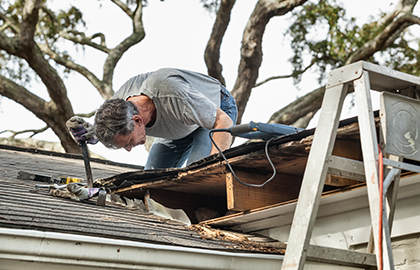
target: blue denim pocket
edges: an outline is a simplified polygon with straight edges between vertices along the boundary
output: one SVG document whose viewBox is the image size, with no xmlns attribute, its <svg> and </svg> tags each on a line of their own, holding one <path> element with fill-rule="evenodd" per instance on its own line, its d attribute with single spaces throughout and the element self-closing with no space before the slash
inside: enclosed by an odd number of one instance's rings
<svg viewBox="0 0 420 270">
<path fill-rule="evenodd" d="M 238 113 L 235 99 L 234 99 L 226 88 L 222 86 L 221 89 L 221 100 L 220 109 L 224 111 L 232 120 L 234 125 L 236 124 L 237 117 Z"/>
</svg>

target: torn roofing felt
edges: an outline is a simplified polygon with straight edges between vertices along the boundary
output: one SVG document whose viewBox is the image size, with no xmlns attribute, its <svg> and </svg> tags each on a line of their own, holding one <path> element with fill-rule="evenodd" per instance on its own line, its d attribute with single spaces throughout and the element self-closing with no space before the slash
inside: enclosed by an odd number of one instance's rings
<svg viewBox="0 0 420 270">
<path fill-rule="evenodd" d="M 98 179 L 95 182 L 96 185 L 106 187 L 112 190 L 125 190 L 130 187 L 136 188 L 140 184 L 156 182 L 169 182 L 180 178 L 187 173 L 193 171 L 197 171 L 210 168 L 215 167 L 224 162 L 223 157 L 219 154 L 214 154 L 191 164 L 187 167 L 166 169 L 145 170 L 129 172 L 106 178 Z M 271 169 L 265 156 L 264 149 L 266 145 L 266 141 L 251 141 L 241 145 L 228 149 L 223 152 L 227 159 L 230 160 L 248 155 L 250 159 L 255 161 L 256 156 L 259 155 L 265 165 L 260 165 L 263 167 L 253 169 L 269 173 Z M 307 129 L 294 134 L 281 136 L 271 141 L 268 148 L 270 153 L 273 149 L 277 149 L 283 145 L 304 139 L 314 134 L 315 129 Z M 287 151 L 291 151 L 298 155 L 302 155 L 306 157 L 308 153 L 307 149 L 301 149 L 297 151 L 292 147 L 299 147 L 294 145 L 288 150 L 284 150 L 284 155 L 293 154 Z M 343 127 L 357 123 L 357 117 L 354 117 L 340 121 L 339 127 Z M 249 162 L 244 166 L 249 166 L 248 170 L 252 170 L 254 166 L 253 162 Z M 302 145 L 303 148 L 307 148 L 307 145 Z M 269 157 L 274 158 L 275 153 Z M 379 112 L 375 112 L 376 118 Z M 226 168 L 222 170 L 228 170 Z"/>
</svg>

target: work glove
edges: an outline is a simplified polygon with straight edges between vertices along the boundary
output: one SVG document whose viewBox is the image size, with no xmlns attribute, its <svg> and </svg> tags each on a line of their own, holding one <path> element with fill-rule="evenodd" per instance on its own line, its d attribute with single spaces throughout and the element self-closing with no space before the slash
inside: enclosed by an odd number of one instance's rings
<svg viewBox="0 0 420 270">
<path fill-rule="evenodd" d="M 56 197 L 68 198 L 77 201 L 82 201 L 87 200 L 94 196 L 98 195 L 102 188 L 87 188 L 79 185 L 75 183 L 71 183 L 66 185 L 66 188 L 62 189 L 60 189 L 60 187 L 55 186 L 51 186 L 49 191 L 49 195 L 50 194 Z"/>
<path fill-rule="evenodd" d="M 85 121 L 82 117 L 74 116 L 73 115 L 66 123 L 66 125 L 70 133 L 75 141 L 80 145 L 81 142 L 86 141 L 86 143 L 92 144 L 96 144 L 99 140 L 94 136 L 93 125 Z"/>
<path fill-rule="evenodd" d="M 83 187 L 79 185 L 74 183 L 71 183 L 67 185 L 67 190 L 74 194 L 80 200 L 78 201 L 82 201 L 90 198 L 98 194 L 101 189 L 102 188 L 89 188 Z"/>
</svg>

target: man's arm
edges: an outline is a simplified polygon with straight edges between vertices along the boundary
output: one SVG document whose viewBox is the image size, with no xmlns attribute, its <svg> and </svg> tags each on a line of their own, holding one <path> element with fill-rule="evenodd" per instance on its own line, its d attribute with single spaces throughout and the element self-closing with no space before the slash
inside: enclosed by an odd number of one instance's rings
<svg viewBox="0 0 420 270">
<path fill-rule="evenodd" d="M 229 148 L 232 140 L 232 135 L 228 132 L 216 132 L 214 133 L 213 134 L 213 139 L 214 141 L 220 149 L 221 151 L 225 150 Z M 217 110 L 216 119 L 214 124 L 213 129 L 219 129 L 230 128 L 233 124 L 233 122 L 229 116 L 223 111 L 219 108 L 217 108 Z M 218 152 L 217 148 L 213 145 L 212 144 L 212 149 L 210 155 L 214 154 Z"/>
</svg>

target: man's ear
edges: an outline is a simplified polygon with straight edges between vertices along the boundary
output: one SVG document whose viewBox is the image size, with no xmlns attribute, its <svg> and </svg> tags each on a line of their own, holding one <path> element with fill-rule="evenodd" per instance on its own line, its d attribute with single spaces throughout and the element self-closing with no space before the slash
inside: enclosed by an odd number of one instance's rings
<svg viewBox="0 0 420 270">
<path fill-rule="evenodd" d="M 143 118 L 142 120 L 141 116 L 137 115 L 133 115 L 133 116 L 132 118 L 135 123 L 140 125 L 143 124 Z"/>
</svg>

